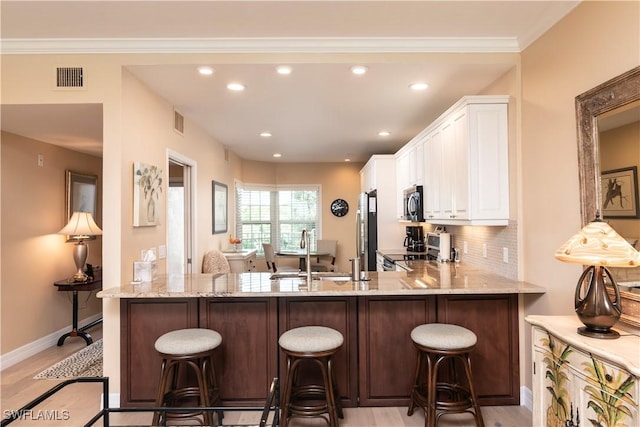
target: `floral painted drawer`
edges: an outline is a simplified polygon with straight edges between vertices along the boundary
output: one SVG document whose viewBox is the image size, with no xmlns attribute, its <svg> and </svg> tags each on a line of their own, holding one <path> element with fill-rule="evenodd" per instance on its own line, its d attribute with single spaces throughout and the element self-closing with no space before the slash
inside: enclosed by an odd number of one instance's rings
<svg viewBox="0 0 640 427">
<path fill-rule="evenodd" d="M 584 347 L 569 343 L 543 327 L 534 326 L 532 330 L 534 374 L 533 383 L 534 405 L 533 426 L 574 426 L 631 427 L 640 426 L 639 390 L 640 390 L 639 378 L 628 370 L 615 363 L 591 352 L 588 345 Z"/>
</svg>

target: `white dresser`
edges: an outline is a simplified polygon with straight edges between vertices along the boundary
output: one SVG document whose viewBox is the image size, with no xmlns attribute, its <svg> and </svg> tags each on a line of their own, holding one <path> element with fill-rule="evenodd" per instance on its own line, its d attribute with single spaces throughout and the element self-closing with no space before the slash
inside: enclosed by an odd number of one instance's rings
<svg viewBox="0 0 640 427">
<path fill-rule="evenodd" d="M 228 251 L 223 251 L 223 254 L 227 259 L 230 265 L 231 272 L 234 273 L 250 272 L 255 271 L 256 267 L 256 257 L 257 249 L 246 249 L 248 250 Z"/>
<path fill-rule="evenodd" d="M 597 339 L 579 335 L 576 330 L 583 325 L 576 316 L 533 316 L 524 318 L 532 326 L 533 372 L 533 426 L 640 426 L 640 338 L 638 330 L 627 329 L 620 323 L 614 328 L 620 332 L 621 338 L 613 340 Z"/>
</svg>

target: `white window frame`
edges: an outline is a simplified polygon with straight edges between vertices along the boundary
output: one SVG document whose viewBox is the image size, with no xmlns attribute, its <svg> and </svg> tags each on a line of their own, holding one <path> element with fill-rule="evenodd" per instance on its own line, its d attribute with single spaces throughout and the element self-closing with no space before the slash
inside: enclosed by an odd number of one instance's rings
<svg viewBox="0 0 640 427">
<path fill-rule="evenodd" d="M 322 186 L 319 184 L 301 184 L 279 185 L 251 184 L 246 184 L 236 180 L 235 184 L 234 193 L 236 200 L 236 225 L 235 230 L 236 236 L 242 238 L 242 227 L 243 223 L 240 217 L 242 211 L 241 206 L 241 201 L 238 195 L 238 190 L 241 189 L 249 191 L 267 191 L 271 193 L 271 203 L 270 208 L 271 212 L 270 225 L 270 237 L 269 241 L 273 244 L 276 251 L 280 250 L 280 225 L 283 221 L 279 220 L 279 204 L 276 198 L 276 194 L 281 191 L 315 191 L 317 194 L 316 219 L 315 220 L 316 232 L 311 235 L 311 247 L 315 249 L 316 241 L 322 237 Z M 263 255 L 262 244 L 257 244 L 255 248 L 259 255 Z"/>
</svg>

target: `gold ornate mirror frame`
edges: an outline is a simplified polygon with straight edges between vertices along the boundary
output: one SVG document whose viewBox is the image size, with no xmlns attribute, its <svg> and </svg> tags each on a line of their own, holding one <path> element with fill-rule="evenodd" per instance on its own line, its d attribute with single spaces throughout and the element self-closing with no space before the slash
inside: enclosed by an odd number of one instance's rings
<svg viewBox="0 0 640 427">
<path fill-rule="evenodd" d="M 597 206 L 600 200 L 600 179 L 598 129 L 598 116 L 606 113 L 636 101 L 640 100 L 640 66 L 639 66 L 575 97 L 575 104 L 577 121 L 578 155 L 582 224 L 585 225 L 594 219 L 601 206 Z M 640 327 L 640 295 L 621 291 L 623 316 L 622 314 L 621 321 Z"/>
</svg>

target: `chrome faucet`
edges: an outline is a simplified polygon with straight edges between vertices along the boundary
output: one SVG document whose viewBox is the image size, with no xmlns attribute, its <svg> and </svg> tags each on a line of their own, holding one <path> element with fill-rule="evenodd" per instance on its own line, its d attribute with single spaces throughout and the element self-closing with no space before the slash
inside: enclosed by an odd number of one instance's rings
<svg viewBox="0 0 640 427">
<path fill-rule="evenodd" d="M 306 261 L 305 266 L 306 264 L 306 273 L 307 283 L 311 283 L 312 279 L 311 268 L 310 245 L 310 238 L 309 233 L 307 229 L 303 229 L 301 237 L 300 248 L 302 249 L 306 249 L 305 259 Z"/>
</svg>

